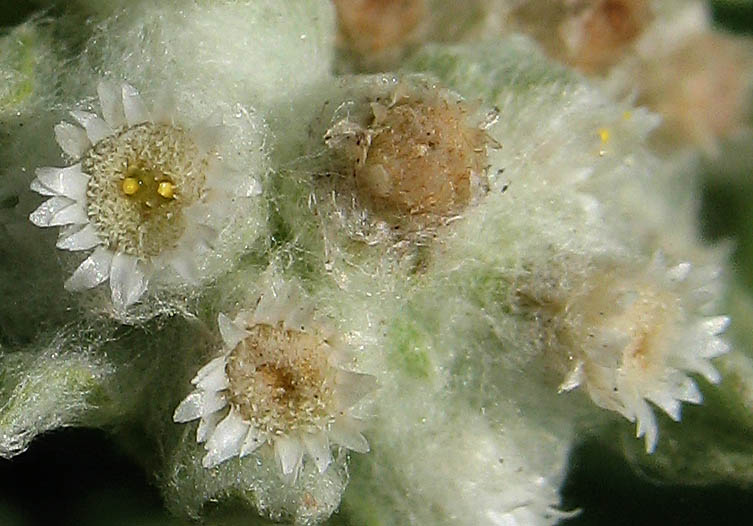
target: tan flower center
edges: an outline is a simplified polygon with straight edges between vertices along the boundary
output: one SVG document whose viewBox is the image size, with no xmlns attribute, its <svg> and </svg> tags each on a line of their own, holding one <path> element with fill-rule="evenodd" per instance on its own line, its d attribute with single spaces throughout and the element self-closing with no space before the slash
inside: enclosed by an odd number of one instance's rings
<svg viewBox="0 0 753 526">
<path fill-rule="evenodd" d="M 229 356 L 226 371 L 230 384 L 229 388 L 230 402 L 243 418 L 262 431 L 272 434 L 286 433 L 297 429 L 312 430 L 322 430 L 334 418 L 333 403 L 333 371 L 327 362 L 328 344 L 319 334 L 288 330 L 279 325 L 258 324 L 248 329 L 251 334 L 236 346 Z"/>
<path fill-rule="evenodd" d="M 207 167 L 206 157 L 201 155 L 196 145 L 186 132 L 180 128 L 163 124 L 146 123 L 124 129 L 101 140 L 86 152 L 82 160 L 82 169 L 90 177 L 87 189 L 87 213 L 109 249 L 146 259 L 175 247 L 185 228 L 184 208 L 200 199 L 205 183 Z"/>
</svg>

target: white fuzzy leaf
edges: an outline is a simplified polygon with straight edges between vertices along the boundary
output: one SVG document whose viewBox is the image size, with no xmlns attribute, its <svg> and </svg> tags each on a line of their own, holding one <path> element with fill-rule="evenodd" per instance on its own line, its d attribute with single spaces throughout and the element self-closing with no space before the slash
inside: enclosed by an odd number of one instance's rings
<svg viewBox="0 0 753 526">
<path fill-rule="evenodd" d="M 722 334 L 727 328 L 729 326 L 730 320 L 728 316 L 717 316 L 704 319 L 700 324 L 700 329 L 707 334 L 716 335 Z"/>
<path fill-rule="evenodd" d="M 725 341 L 719 338 L 714 338 L 710 340 L 701 348 L 699 353 L 701 357 L 709 359 L 714 358 L 720 356 L 729 352 L 730 348 L 729 344 Z"/>
<path fill-rule="evenodd" d="M 682 282 L 687 278 L 690 273 L 691 269 L 691 264 L 686 262 L 677 265 L 671 268 L 667 272 L 667 278 L 672 282 Z"/>
</svg>

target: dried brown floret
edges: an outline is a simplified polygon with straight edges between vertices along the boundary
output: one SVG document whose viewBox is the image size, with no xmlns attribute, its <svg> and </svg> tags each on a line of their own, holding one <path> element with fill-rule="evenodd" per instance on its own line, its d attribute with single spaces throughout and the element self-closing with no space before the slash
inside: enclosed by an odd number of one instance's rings
<svg viewBox="0 0 753 526">
<path fill-rule="evenodd" d="M 649 0 L 584 0 L 523 2 L 512 11 L 505 24 L 532 36 L 544 48 L 548 55 L 588 73 L 601 73 L 621 59 L 626 51 L 640 36 L 653 18 Z"/>
<path fill-rule="evenodd" d="M 426 0 L 333 0 L 337 11 L 340 46 L 359 55 L 368 67 L 369 63 L 375 66 L 401 54 L 405 47 L 416 40 L 427 14 Z"/>
<path fill-rule="evenodd" d="M 652 14 L 648 0 L 598 0 L 567 21 L 561 27 L 561 33 L 568 49 L 567 61 L 577 68 L 587 72 L 595 72 L 602 71 L 617 62 L 628 48 L 641 34 L 652 19 Z"/>
<path fill-rule="evenodd" d="M 345 178 L 341 191 L 352 181 L 352 188 L 361 207 L 392 224 L 412 223 L 422 227 L 436 225 L 460 214 L 478 194 L 478 189 L 483 187 L 487 162 L 487 144 L 491 141 L 485 130 L 474 121 L 468 104 L 443 90 L 433 87 L 422 90 L 399 87 L 391 102 L 371 102 L 372 116 L 367 124 L 362 125 L 348 121 L 337 123 L 328 133 L 328 145 L 337 145 L 347 156 L 345 171 L 349 177 Z"/>
</svg>

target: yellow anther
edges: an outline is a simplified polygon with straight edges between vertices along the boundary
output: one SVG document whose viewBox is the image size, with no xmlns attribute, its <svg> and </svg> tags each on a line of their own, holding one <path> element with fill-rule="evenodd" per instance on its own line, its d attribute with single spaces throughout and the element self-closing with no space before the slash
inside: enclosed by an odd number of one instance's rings
<svg viewBox="0 0 753 526">
<path fill-rule="evenodd" d="M 623 116 L 622 114 L 624 120 L 630 120 L 632 117 L 632 112 L 627 110 L 623 112 Z"/>
<path fill-rule="evenodd" d="M 605 128 L 601 128 L 598 132 L 600 138 L 602 143 L 605 144 L 610 140 L 610 134 L 609 130 Z"/>
<path fill-rule="evenodd" d="M 157 193 L 161 196 L 166 199 L 172 199 L 174 196 L 174 185 L 168 181 L 163 181 L 158 184 Z"/>
<path fill-rule="evenodd" d="M 122 189 L 123 193 L 130 196 L 136 194 L 140 188 L 139 180 L 133 177 L 126 177 L 122 183 Z"/>
</svg>

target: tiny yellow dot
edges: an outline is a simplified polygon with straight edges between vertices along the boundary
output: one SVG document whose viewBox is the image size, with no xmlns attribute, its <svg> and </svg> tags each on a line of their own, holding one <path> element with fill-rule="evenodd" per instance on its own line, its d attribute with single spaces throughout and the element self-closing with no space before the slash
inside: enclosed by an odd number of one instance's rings
<svg viewBox="0 0 753 526">
<path fill-rule="evenodd" d="M 174 185 L 167 181 L 163 181 L 158 184 L 157 193 L 166 199 L 172 199 L 174 196 Z"/>
<path fill-rule="evenodd" d="M 632 117 L 632 112 L 627 110 L 623 112 L 623 116 L 622 114 L 624 120 L 630 120 Z"/>
<path fill-rule="evenodd" d="M 603 128 L 598 131 L 598 133 L 600 138 L 603 144 L 606 144 L 610 139 L 610 133 L 608 129 L 604 128 Z"/>
<path fill-rule="evenodd" d="M 126 177 L 122 183 L 122 190 L 124 194 L 129 195 L 133 195 L 137 193 L 140 188 L 139 182 L 136 178 L 130 177 Z"/>
</svg>

